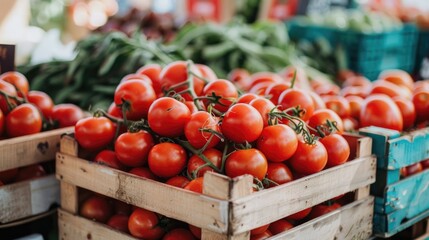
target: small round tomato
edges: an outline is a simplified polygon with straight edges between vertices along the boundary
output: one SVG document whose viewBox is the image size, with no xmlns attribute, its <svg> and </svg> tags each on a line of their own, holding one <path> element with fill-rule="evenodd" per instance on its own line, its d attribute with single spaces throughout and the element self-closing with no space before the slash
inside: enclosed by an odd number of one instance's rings
<svg viewBox="0 0 429 240">
<path fill-rule="evenodd" d="M 290 65 L 280 71 L 279 75 L 287 82 L 292 82 L 294 76 L 295 74 L 295 86 L 302 89 L 309 89 L 310 87 L 308 83 L 310 82 L 306 73 L 303 68 Z M 317 80 L 316 77 L 313 81 Z"/>
<path fill-rule="evenodd" d="M 148 164 L 151 171 L 156 175 L 163 178 L 169 178 L 179 174 L 185 167 L 187 158 L 186 152 L 180 145 L 172 143 L 164 142 L 166 143 L 160 143 L 156 145 L 150 150 L 148 160 Z"/>
<path fill-rule="evenodd" d="M 218 80 L 218 78 L 215 73 L 211 68 L 206 65 L 202 64 L 195 64 L 195 65 L 199 70 L 201 73 L 201 77 L 202 77 L 209 82 L 213 81 Z"/>
<path fill-rule="evenodd" d="M 51 117 L 54 106 L 53 100 L 52 100 L 50 96 L 43 92 L 39 91 L 29 91 L 26 97 L 28 101 L 38 107 L 46 119 Z"/>
<path fill-rule="evenodd" d="M 190 230 L 182 228 L 176 228 L 167 233 L 162 239 L 163 240 L 192 240 L 196 239 Z"/>
<path fill-rule="evenodd" d="M 302 120 L 306 121 L 313 115 L 314 109 L 314 105 L 313 100 L 310 95 L 302 90 L 298 89 L 288 89 L 284 91 L 283 91 L 279 97 L 278 102 L 279 106 L 280 104 L 282 108 L 282 110 L 288 110 L 288 113 L 290 113 L 289 109 L 298 107 L 302 110 L 304 110 L 299 116 Z"/>
<path fill-rule="evenodd" d="M 250 75 L 248 71 L 244 69 L 235 69 L 229 73 L 227 78 L 232 82 L 239 88 L 243 90 L 248 90 L 248 89 L 250 85 Z"/>
<path fill-rule="evenodd" d="M 144 75 L 138 74 L 129 74 L 125 76 L 121 79 L 120 83 L 131 80 L 139 80 L 144 82 L 152 86 L 152 82 L 150 78 Z"/>
<path fill-rule="evenodd" d="M 225 114 L 223 118 L 221 126 L 221 130 L 225 137 L 237 143 L 253 142 L 259 137 L 263 129 L 263 119 L 260 113 L 253 107 L 249 105 L 241 103 L 239 103 L 232 106 Z"/>
<path fill-rule="evenodd" d="M 337 203 L 333 203 L 335 204 L 329 206 L 327 205 L 318 205 L 314 206 L 311 212 L 308 217 L 310 218 L 308 219 L 313 219 L 319 217 L 335 210 L 341 207 L 341 205 Z"/>
<path fill-rule="evenodd" d="M 327 120 L 332 121 L 330 122 L 334 123 L 337 128 L 338 133 L 343 133 L 344 129 L 343 122 L 341 118 L 339 117 L 337 113 L 329 109 L 318 109 L 320 110 L 316 110 L 309 120 L 308 123 L 309 126 L 315 129 L 319 126 L 324 126 L 326 127 Z"/>
<path fill-rule="evenodd" d="M 294 227 L 291 223 L 284 219 L 280 219 L 270 224 L 269 228 L 270 232 L 274 235 L 276 235 L 280 233 L 284 232 Z"/>
<path fill-rule="evenodd" d="M 210 97 L 214 95 L 221 98 L 217 100 L 219 103 L 214 104 L 214 108 L 220 112 L 224 112 L 235 102 L 238 97 L 238 93 L 236 88 L 230 81 L 222 79 L 221 79 L 210 82 L 206 85 L 203 90 L 203 95 L 207 97 Z M 212 103 L 209 101 L 204 101 L 207 106 Z"/>
<path fill-rule="evenodd" d="M 154 101 L 152 105 L 150 106 L 148 116 L 148 122 L 151 129 L 156 133 L 162 136 L 171 137 L 176 137 L 180 136 L 184 134 L 184 130 L 186 123 L 191 119 L 191 113 L 189 109 L 185 104 L 174 99 L 169 97 L 163 97 Z"/>
<path fill-rule="evenodd" d="M 188 161 L 187 168 L 188 173 L 191 177 L 194 173 L 198 177 L 203 177 L 206 172 L 209 171 L 214 171 L 214 169 L 209 166 L 202 167 L 207 163 L 197 155 L 193 155 Z M 220 169 L 222 160 L 222 152 L 216 149 L 212 148 L 208 149 L 207 149 L 201 154 L 203 155 L 215 166 Z"/>
<path fill-rule="evenodd" d="M 228 156 L 226 160 L 225 167 L 226 175 L 232 178 L 246 174 L 249 174 L 260 180 L 264 178 L 267 172 L 268 167 L 268 163 L 263 153 L 256 149 L 245 149 L 243 150 L 238 150 L 232 153 Z"/>
<path fill-rule="evenodd" d="M 335 95 L 336 96 L 326 96 L 322 97 L 325 103 L 327 108 L 332 110 L 338 114 L 340 118 L 345 118 L 350 116 L 351 111 L 349 102 L 344 97 Z"/>
<path fill-rule="evenodd" d="M 10 137 L 15 137 L 38 133 L 42 130 L 42 117 L 38 108 L 33 105 L 28 103 L 24 103 L 13 109 L 6 117 L 5 122 L 7 135 Z"/>
<path fill-rule="evenodd" d="M 109 204 L 108 199 L 105 197 L 98 195 L 93 195 L 85 201 L 83 203 L 81 207 L 80 208 L 80 215 L 86 218 L 97 221 L 98 222 L 106 223 L 112 214 L 113 213 L 113 209 L 111 204 Z"/>
<path fill-rule="evenodd" d="M 119 200 L 113 199 L 112 198 L 112 203 L 114 211 L 115 214 L 119 214 L 129 216 L 131 214 L 132 210 L 132 205 L 126 203 Z"/>
<path fill-rule="evenodd" d="M 154 145 L 154 141 L 150 133 L 142 130 L 134 133 L 133 132 L 129 132 L 121 134 L 115 141 L 115 152 L 117 157 L 120 162 L 126 166 L 133 167 L 137 167 L 142 166 L 146 164 L 149 151 Z"/>
<path fill-rule="evenodd" d="M 329 135 L 324 137 L 320 139 L 320 141 L 326 149 L 328 154 L 328 156 L 327 167 L 331 167 L 343 164 L 347 161 L 350 155 L 350 148 L 348 143 L 343 136 L 334 133 L 334 134 Z"/>
<path fill-rule="evenodd" d="M 323 84 L 315 88 L 314 89 L 314 90 L 317 94 L 321 96 L 328 95 L 338 95 L 340 91 L 340 87 L 336 85 L 332 84 Z"/>
<path fill-rule="evenodd" d="M 99 152 L 94 159 L 94 162 L 113 168 L 124 171 L 126 168 L 117 158 L 117 157 L 114 151 L 110 150 L 104 150 L 100 152 Z"/>
<path fill-rule="evenodd" d="M 19 182 L 22 181 L 29 180 L 41 177 L 46 175 L 46 172 L 42 165 L 38 164 L 34 164 L 36 165 L 32 165 L 19 168 L 18 173 L 14 179 L 15 182 Z"/>
<path fill-rule="evenodd" d="M 29 91 L 29 83 L 26 77 L 22 74 L 18 72 L 14 71 L 9 71 L 11 72 L 6 72 L 0 75 L 0 79 L 1 79 L 15 86 L 16 89 L 18 89 L 18 96 L 22 97 L 26 95 Z"/>
<path fill-rule="evenodd" d="M 358 96 L 352 96 L 354 95 L 345 97 L 345 99 L 349 102 L 350 110 L 350 117 L 352 117 L 358 119 L 359 119 L 360 113 L 360 111 L 362 107 L 364 99 L 362 97 Z"/>
<path fill-rule="evenodd" d="M 414 126 L 414 125 L 416 118 L 416 110 L 412 101 L 412 100 L 397 96 L 397 97 L 392 98 L 392 99 L 396 104 L 401 112 L 403 120 L 403 128 L 405 129 L 409 129 Z"/>
<path fill-rule="evenodd" d="M 251 235 L 250 240 L 259 240 L 266 239 L 272 236 L 271 232 L 268 230 L 266 230 L 266 231 L 260 234 L 255 235 Z"/>
<path fill-rule="evenodd" d="M 269 114 L 276 106 L 269 100 L 265 98 L 261 97 L 256 99 L 255 99 L 250 102 L 249 105 L 255 108 L 261 115 L 263 120 L 264 126 L 268 126 L 269 122 Z"/>
<path fill-rule="evenodd" d="M 265 127 L 262 132 L 257 142 L 257 148 L 266 156 L 269 161 L 276 162 L 282 162 L 288 160 L 295 152 L 297 148 L 298 144 L 298 139 L 296 134 L 288 125 L 279 124 Z"/>
<path fill-rule="evenodd" d="M 117 215 L 113 215 L 107 222 L 107 225 L 111 227 L 112 228 L 125 233 L 129 233 L 128 228 L 128 224 L 129 218 L 127 215 L 119 214 L 115 214 Z"/>
<path fill-rule="evenodd" d="M 401 113 L 399 109 L 395 103 L 392 99 L 385 95 L 379 94 L 371 95 L 364 100 L 362 108 L 360 114 L 360 123 L 361 127 L 371 126 L 375 126 L 382 127 L 399 131 L 402 131 L 403 127 L 403 121 Z"/>
<path fill-rule="evenodd" d="M 362 98 L 366 98 L 368 96 L 370 89 L 371 88 L 360 86 L 348 86 L 341 89 L 340 94 L 340 95 L 344 97 L 353 96 L 358 96 Z"/>
<path fill-rule="evenodd" d="M 12 182 L 18 173 L 18 168 L 13 168 L 8 170 L 0 171 L 0 181 L 4 183 L 5 184 Z"/>
<path fill-rule="evenodd" d="M 130 170 L 129 173 L 132 174 L 145 178 L 157 181 L 158 179 L 150 170 L 149 168 L 145 167 L 137 167 Z"/>
<path fill-rule="evenodd" d="M 417 119 L 416 118 L 417 123 L 423 122 L 429 120 L 429 89 L 427 90 L 420 90 L 414 93 L 412 100 L 416 111 L 416 115 Z"/>
<path fill-rule="evenodd" d="M 189 224 L 189 226 L 188 224 L 189 229 L 193 235 L 194 236 L 198 239 L 201 239 L 202 232 L 201 228 L 199 228 L 195 226 Z"/>
<path fill-rule="evenodd" d="M 267 178 L 272 181 L 280 185 L 289 182 L 293 180 L 293 175 L 291 171 L 285 164 L 281 163 L 270 163 L 269 161 L 268 165 L 267 174 Z M 270 183 L 269 187 L 274 187 L 277 185 Z"/>
<path fill-rule="evenodd" d="M 84 112 L 77 106 L 73 104 L 58 104 L 53 107 L 52 112 L 51 118 L 56 121 L 58 122 L 58 127 L 61 128 L 72 126 L 75 126 L 76 124 L 79 120 L 84 118 Z"/>
<path fill-rule="evenodd" d="M 5 81 L 0 79 L 0 91 L 2 91 L 7 94 L 11 96 L 16 96 L 18 95 L 14 86 L 11 84 Z M 6 98 L 2 95 L 0 95 L 0 109 L 6 116 L 9 112 L 9 107 L 7 103 Z M 15 102 L 15 101 L 11 99 L 9 100 L 13 105 Z"/>
<path fill-rule="evenodd" d="M 283 91 L 289 89 L 291 85 L 290 83 L 286 82 L 275 82 L 268 85 L 268 86 L 265 91 L 265 96 L 269 98 L 274 105 L 277 105 L 279 97 Z"/>
<path fill-rule="evenodd" d="M 273 82 L 262 81 L 254 85 L 249 89 L 249 93 L 253 93 L 259 96 L 263 96 L 266 91 L 266 90 Z"/>
<path fill-rule="evenodd" d="M 152 82 L 152 86 L 156 94 L 158 95 L 162 93 L 160 78 L 159 78 L 161 70 L 162 70 L 161 66 L 157 64 L 148 64 L 140 68 L 136 71 L 137 74 L 144 75 L 150 78 L 151 82 Z"/>
<path fill-rule="evenodd" d="M 343 124 L 344 128 L 344 131 L 348 132 L 352 132 L 358 130 L 359 126 L 359 123 L 357 119 L 356 118 L 348 117 L 350 118 L 346 118 L 342 119 Z"/>
<path fill-rule="evenodd" d="M 199 177 L 195 179 L 194 179 L 187 184 L 184 188 L 184 189 L 195 192 L 199 193 L 203 193 L 203 181 L 204 181 L 203 177 Z"/>
<path fill-rule="evenodd" d="M 263 234 L 266 230 L 267 232 L 269 225 L 270 227 L 270 224 L 266 224 L 266 225 L 261 226 L 251 230 L 250 234 L 253 236 L 254 235 Z"/>
<path fill-rule="evenodd" d="M 327 151 L 323 144 L 316 140 L 314 144 L 308 144 L 302 141 L 298 141 L 298 146 L 295 154 L 291 157 L 289 161 L 292 168 L 296 172 L 308 175 L 313 174 L 319 172 L 326 166 L 328 157 Z"/>
<path fill-rule="evenodd" d="M 314 106 L 314 110 L 325 109 L 326 109 L 326 105 L 322 98 L 319 95 L 312 91 L 310 91 L 308 92 L 311 97 L 313 101 Z"/>
<path fill-rule="evenodd" d="M 185 105 L 187 106 L 191 113 L 192 114 L 199 111 L 197 107 L 193 101 L 185 101 Z"/>
<path fill-rule="evenodd" d="M 88 118 L 82 119 L 77 122 L 75 126 L 75 137 L 77 141 L 82 147 L 86 149 L 93 150 L 101 148 L 106 146 L 111 143 L 115 135 L 115 128 L 113 124 L 110 120 L 105 117 L 90 117 Z"/>
<path fill-rule="evenodd" d="M 127 103 L 128 107 L 126 114 L 127 119 L 134 120 L 139 120 L 147 117 L 149 108 L 156 98 L 156 94 L 152 87 L 147 83 L 143 81 L 139 80 L 130 80 L 119 84 L 116 89 L 114 95 L 114 101 L 117 106 Z"/>
<path fill-rule="evenodd" d="M 250 76 L 250 84 L 249 89 L 260 83 L 268 83 L 267 87 L 270 83 L 278 82 L 282 82 L 283 81 L 282 77 L 277 74 L 269 72 L 257 72 L 259 73 L 255 73 Z"/>
<path fill-rule="evenodd" d="M 419 173 L 423 171 L 423 167 L 421 163 L 419 162 L 408 166 L 401 169 L 401 173 L 402 177 L 406 177 Z"/>
<path fill-rule="evenodd" d="M 371 86 L 372 85 L 371 81 L 367 78 L 363 76 L 352 76 L 348 78 L 343 82 L 342 87 L 353 86 L 359 86 L 364 87 L 366 88 Z"/>
<path fill-rule="evenodd" d="M 306 209 L 305 209 L 293 214 L 286 217 L 285 219 L 288 220 L 292 220 L 294 221 L 301 220 L 308 216 L 310 213 L 312 209 L 311 207 Z"/>
<path fill-rule="evenodd" d="M 393 83 L 389 82 L 385 80 L 378 80 L 374 82 L 373 81 L 372 87 L 369 93 L 371 95 L 379 93 L 380 94 L 384 94 L 390 97 L 400 96 L 406 98 L 410 98 L 411 96 L 411 90 L 410 90 L 406 88 L 402 88 L 399 86 Z"/>
<path fill-rule="evenodd" d="M 190 181 L 189 179 L 183 176 L 174 176 L 166 181 L 166 184 L 180 188 L 183 188 L 187 186 L 185 185 L 188 185 Z"/>
<path fill-rule="evenodd" d="M 408 88 L 410 90 L 414 89 L 413 88 L 413 80 L 411 76 L 405 71 L 397 69 L 392 69 L 394 70 L 388 70 L 382 71 L 379 75 L 378 79 L 382 79 L 390 82 L 402 87 Z"/>
<path fill-rule="evenodd" d="M 138 238 L 148 239 L 152 240 L 159 239 L 163 236 L 165 232 L 159 225 L 159 219 L 157 214 L 151 211 L 139 208 L 136 208 L 130 216 L 128 223 L 128 228 L 131 235 Z"/>
<path fill-rule="evenodd" d="M 203 111 L 200 111 L 192 114 L 189 121 L 185 124 L 184 131 L 186 138 L 193 147 L 199 149 L 206 145 L 209 140 L 211 142 L 207 144 L 207 148 L 211 148 L 215 146 L 220 142 L 220 138 L 215 134 L 207 132 L 203 130 L 210 130 L 220 132 L 219 126 L 218 125 L 218 121 L 211 115 L 207 112 Z"/>
<path fill-rule="evenodd" d="M 253 100 L 258 98 L 261 97 L 253 93 L 246 93 L 242 95 L 238 98 L 237 103 L 243 103 L 248 104 Z"/>
</svg>

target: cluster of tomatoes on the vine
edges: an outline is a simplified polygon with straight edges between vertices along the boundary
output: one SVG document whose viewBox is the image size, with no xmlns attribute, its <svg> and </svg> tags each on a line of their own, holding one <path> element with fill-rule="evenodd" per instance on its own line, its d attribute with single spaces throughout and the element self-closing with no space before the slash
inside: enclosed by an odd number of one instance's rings
<svg viewBox="0 0 429 240">
<path fill-rule="evenodd" d="M 231 73 L 230 80 L 218 79 L 212 70 L 207 66 L 184 61 L 176 61 L 162 68 L 157 65 L 147 65 L 138 70 L 136 74 L 127 75 L 117 87 L 114 96 L 114 101 L 108 111 L 96 110 L 93 117 L 80 120 L 75 127 L 75 137 L 83 150 L 92 154 L 94 161 L 147 178 L 163 182 L 192 191 L 202 193 L 203 174 L 208 171 L 224 174 L 231 178 L 250 173 L 254 178 L 255 191 L 280 185 L 301 177 L 316 173 L 326 168 L 339 165 L 349 160 L 350 148 L 343 135 L 342 119 L 336 113 L 317 104 L 317 95 L 303 88 L 305 81 L 291 68 L 281 75 L 270 73 L 260 73 L 249 75 L 241 69 Z M 147 226 L 142 225 L 136 230 L 129 230 L 133 236 L 146 238 Z M 240 91 L 249 91 L 243 95 Z"/>
<path fill-rule="evenodd" d="M 83 111 L 77 106 L 70 104 L 61 104 L 55 105 L 51 98 L 46 93 L 39 91 L 29 91 L 29 83 L 25 76 L 17 72 L 7 72 L 0 75 L 0 139 L 4 139 L 18 137 L 38 133 L 44 130 L 73 126 L 77 123 L 76 122 L 84 117 Z M 42 165 L 33 165 L 16 169 L 12 169 L 0 172 L 0 185 L 24 180 L 45 175 L 46 173 Z"/>
</svg>

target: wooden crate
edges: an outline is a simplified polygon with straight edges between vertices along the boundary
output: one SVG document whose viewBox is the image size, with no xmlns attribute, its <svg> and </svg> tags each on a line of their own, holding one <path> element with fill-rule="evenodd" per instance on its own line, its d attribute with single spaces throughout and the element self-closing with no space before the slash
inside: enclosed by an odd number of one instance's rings
<svg viewBox="0 0 429 240">
<path fill-rule="evenodd" d="M 46 212 L 54 205 L 59 205 L 60 201 L 60 189 L 59 182 L 53 174 L 39 178 L 5 185 L 0 187 L 0 226 L 18 220 Z M 59 143 L 62 135 L 68 133 L 73 132 L 73 127 L 44 132 L 32 135 L 2 140 L 0 142 L 0 171 L 11 169 L 54 160 L 55 154 L 59 148 Z"/>
<path fill-rule="evenodd" d="M 135 239 L 130 236 L 111 230 L 107 226 L 87 220 L 78 216 L 78 188 L 84 188 L 161 214 L 202 228 L 203 239 L 249 239 L 251 229 L 267 224 L 345 193 L 356 190 L 356 201 L 333 212 L 297 227 L 271 239 L 281 239 L 285 238 L 300 239 L 317 234 L 323 239 L 331 239 L 335 237 L 340 239 L 349 238 L 366 239 L 372 234 L 372 225 L 373 199 L 369 194 L 369 185 L 375 181 L 375 157 L 370 155 L 371 139 L 349 135 L 348 139 L 357 158 L 345 164 L 277 187 L 258 192 L 252 193 L 252 176 L 243 176 L 233 179 L 217 174 L 209 173 L 204 176 L 203 195 L 181 189 L 87 161 L 78 157 L 78 144 L 71 136 L 64 136 L 61 141 L 61 150 L 57 154 L 56 171 L 57 177 L 61 182 L 61 208 L 59 212 L 60 239 Z"/>
<path fill-rule="evenodd" d="M 375 184 L 371 186 L 371 192 L 375 197 L 374 231 L 377 236 L 384 237 L 389 237 L 411 226 L 417 222 L 429 216 L 429 169 L 417 174 L 401 180 L 400 169 L 402 168 L 429 158 L 429 128 L 418 130 L 408 133 L 402 135 L 397 131 L 390 130 L 377 127 L 367 127 L 360 130 L 360 134 L 373 138 L 373 152 L 377 157 L 377 180 Z"/>
</svg>

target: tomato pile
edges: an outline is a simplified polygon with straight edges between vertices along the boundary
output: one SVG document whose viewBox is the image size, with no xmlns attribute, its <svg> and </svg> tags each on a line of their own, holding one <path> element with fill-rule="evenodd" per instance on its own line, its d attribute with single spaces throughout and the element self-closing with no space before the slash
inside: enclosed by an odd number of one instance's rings
<svg viewBox="0 0 429 240">
<path fill-rule="evenodd" d="M 61 104 L 55 105 L 51 98 L 46 93 L 39 91 L 29 91 L 29 83 L 25 76 L 17 72 L 7 72 L 0 75 L 0 139 L 5 139 L 23 136 L 37 133 L 54 128 L 60 128 L 74 126 L 78 121 L 84 117 L 83 111 L 77 106 L 70 104 Z M 31 179 L 35 177 L 46 175 L 45 169 L 39 164 L 0 172 L 0 186 L 4 184 Z"/>
<path fill-rule="evenodd" d="M 75 138 L 89 159 L 104 165 L 195 192 L 202 193 L 203 175 L 210 170 L 233 178 L 247 173 L 254 177 L 254 190 L 259 191 L 263 189 L 274 187 L 346 162 L 350 155 L 350 147 L 342 134 L 344 130 L 342 119 L 338 113 L 326 108 L 323 100 L 306 86 L 306 76 L 292 67 L 279 74 L 261 72 L 251 75 L 244 70 L 238 69 L 231 73 L 228 80 L 218 79 L 213 71 L 207 66 L 185 61 L 175 61 L 162 68 L 155 64 L 144 66 L 135 73 L 125 76 L 115 90 L 113 101 L 108 111 L 96 110 L 94 116 L 79 120 L 75 126 Z M 155 239 L 160 239 L 165 232 L 157 232 L 157 237 L 153 237 L 141 227 L 135 231 L 131 229 L 132 214 L 128 224 L 130 233 L 137 237 Z M 139 209 L 136 214 L 158 221 L 158 215 L 146 216 L 148 211 Z M 254 235 L 265 234 L 268 226 L 262 231 L 254 231 Z M 191 231 L 198 237 L 197 228 L 190 226 Z M 97 219 L 104 222 L 108 219 Z"/>
</svg>

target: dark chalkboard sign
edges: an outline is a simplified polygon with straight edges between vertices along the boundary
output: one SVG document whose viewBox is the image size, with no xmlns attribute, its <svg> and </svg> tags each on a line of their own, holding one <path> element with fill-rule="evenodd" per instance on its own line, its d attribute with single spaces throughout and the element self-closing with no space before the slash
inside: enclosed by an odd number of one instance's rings
<svg viewBox="0 0 429 240">
<path fill-rule="evenodd" d="M 10 45 L 0 44 L 0 74 L 5 73 L 3 72 L 14 71 L 15 69 L 15 45 Z"/>
</svg>

